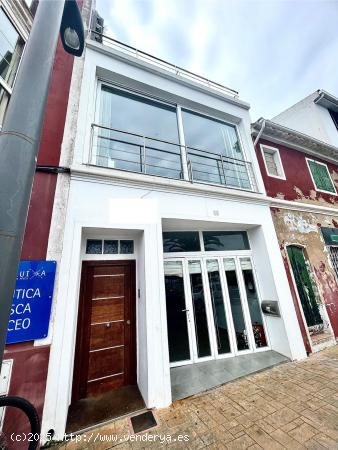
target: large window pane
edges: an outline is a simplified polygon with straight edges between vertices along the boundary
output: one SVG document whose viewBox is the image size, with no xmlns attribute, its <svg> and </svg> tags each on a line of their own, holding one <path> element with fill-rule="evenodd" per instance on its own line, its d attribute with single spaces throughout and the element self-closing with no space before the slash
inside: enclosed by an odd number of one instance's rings
<svg viewBox="0 0 338 450">
<path fill-rule="evenodd" d="M 170 362 L 176 362 L 190 359 L 190 354 L 188 332 L 187 318 L 184 288 L 183 270 L 181 261 L 168 261 L 164 263 L 165 283 L 167 317 L 169 353 Z"/>
<path fill-rule="evenodd" d="M 142 97 L 127 92 L 116 90 L 110 87 L 102 86 L 100 98 L 99 125 L 95 130 L 96 134 L 94 142 L 94 156 L 98 165 L 115 168 L 174 178 L 182 178 L 182 171 L 177 122 L 176 108 Z M 134 136 L 127 133 L 133 133 L 141 136 Z M 115 131 L 109 129 L 120 130 Z"/>
<path fill-rule="evenodd" d="M 224 266 L 227 283 L 234 326 L 236 335 L 237 347 L 238 350 L 245 350 L 249 349 L 248 338 L 244 317 L 241 298 L 240 293 L 236 271 L 235 259 L 223 259 Z"/>
<path fill-rule="evenodd" d="M 255 342 L 256 347 L 263 347 L 267 346 L 265 332 L 262 318 L 262 314 L 259 300 L 254 278 L 251 261 L 249 258 L 241 258 L 241 266 L 243 274 L 246 291 L 247 298 L 252 326 Z"/>
<path fill-rule="evenodd" d="M 222 290 L 219 269 L 219 265 L 217 260 L 207 260 L 207 268 L 210 290 L 213 312 L 216 334 L 218 349 L 218 353 L 221 354 L 230 353 L 230 346 L 228 330 Z"/>
<path fill-rule="evenodd" d="M 205 249 L 207 251 L 213 251 L 236 250 L 245 250 L 250 249 L 247 233 L 244 231 L 233 232 L 231 231 L 207 231 L 203 233 L 203 237 Z"/>
<path fill-rule="evenodd" d="M 178 232 L 172 231 L 174 232 L 163 232 L 163 252 L 183 252 L 200 251 L 200 247 L 199 232 Z"/>
<path fill-rule="evenodd" d="M 193 179 L 206 182 L 224 184 L 234 187 L 238 187 L 246 189 L 250 189 L 250 183 L 239 139 L 235 127 L 217 120 L 213 119 L 194 113 L 183 110 L 182 115 L 184 130 L 185 142 L 188 147 L 188 157 L 192 163 Z"/>
<path fill-rule="evenodd" d="M 194 322 L 195 326 L 197 349 L 198 357 L 205 357 L 211 355 L 211 351 L 209 338 L 207 318 L 202 274 L 200 261 L 189 261 L 189 271 L 193 308 Z"/>
<path fill-rule="evenodd" d="M 13 86 L 22 53 L 24 42 L 4 12 L 0 7 L 0 77 L 11 87 Z"/>
</svg>

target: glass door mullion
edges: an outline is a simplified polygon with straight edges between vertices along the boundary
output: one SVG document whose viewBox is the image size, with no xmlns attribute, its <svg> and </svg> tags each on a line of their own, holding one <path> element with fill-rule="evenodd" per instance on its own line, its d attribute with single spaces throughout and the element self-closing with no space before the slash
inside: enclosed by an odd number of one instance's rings
<svg viewBox="0 0 338 450">
<path fill-rule="evenodd" d="M 224 282 L 222 276 L 222 262 L 220 257 L 206 257 L 204 261 L 205 267 L 205 273 L 211 322 L 211 328 L 214 346 L 214 354 L 215 358 L 224 358 L 229 356 L 233 356 L 234 347 L 233 342 L 230 315 L 227 305 L 224 287 Z M 220 288 L 220 292 L 216 290 Z"/>
<path fill-rule="evenodd" d="M 268 348 L 268 340 L 264 317 L 261 310 L 260 298 L 258 285 L 252 261 L 252 259 L 248 257 L 240 257 L 239 259 L 242 279 L 243 279 L 244 290 L 249 312 L 250 324 L 252 330 L 254 349 L 257 351 Z"/>
<path fill-rule="evenodd" d="M 238 351 L 237 350 L 236 335 L 234 323 L 231 308 L 228 288 L 226 280 L 223 262 L 223 258 L 219 256 L 218 260 L 220 271 L 220 277 L 223 295 L 224 303 L 227 319 L 231 349 L 231 356 L 236 355 Z"/>
<path fill-rule="evenodd" d="M 210 293 L 210 289 L 206 267 L 206 261 L 204 258 L 202 261 L 202 268 L 204 276 L 205 297 L 207 313 L 208 323 L 209 337 L 211 348 L 211 353 L 214 358 L 217 356 L 217 339 L 216 335 L 217 331 L 214 322 L 214 314 L 212 306 L 212 301 Z"/>
<path fill-rule="evenodd" d="M 255 350 L 255 344 L 250 315 L 244 280 L 240 264 L 240 258 L 236 256 L 235 260 L 236 264 L 236 271 L 239 287 L 240 292 L 241 300 L 246 326 L 247 331 L 250 350 Z"/>
<path fill-rule="evenodd" d="M 188 322 L 189 340 L 191 358 L 191 362 L 196 362 L 197 358 L 196 332 L 194 324 L 194 312 L 192 299 L 190 279 L 188 267 L 188 259 L 183 259 L 184 282 L 186 297 L 187 319 Z"/>
<path fill-rule="evenodd" d="M 201 258 L 190 258 L 186 260 L 188 276 L 187 284 L 189 292 L 188 300 L 191 308 L 190 314 L 190 321 L 193 340 L 193 348 L 194 362 L 198 362 L 206 360 L 212 359 L 212 345 L 210 329 L 210 320 L 206 301 L 205 276 Z"/>
</svg>

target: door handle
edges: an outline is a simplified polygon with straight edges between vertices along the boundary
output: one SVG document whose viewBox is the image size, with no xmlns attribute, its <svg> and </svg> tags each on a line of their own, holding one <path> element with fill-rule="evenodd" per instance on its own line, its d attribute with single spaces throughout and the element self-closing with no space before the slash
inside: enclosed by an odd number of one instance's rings
<svg viewBox="0 0 338 450">
<path fill-rule="evenodd" d="M 130 325 L 131 321 L 130 323 L 130 320 L 128 320 L 126 321 L 127 325 Z"/>
<path fill-rule="evenodd" d="M 182 312 L 189 312 L 189 309 L 182 309 Z"/>
</svg>

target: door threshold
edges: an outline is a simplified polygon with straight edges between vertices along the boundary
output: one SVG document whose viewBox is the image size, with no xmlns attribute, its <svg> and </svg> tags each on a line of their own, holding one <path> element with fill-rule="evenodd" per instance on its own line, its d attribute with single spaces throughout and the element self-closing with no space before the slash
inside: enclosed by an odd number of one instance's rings
<svg viewBox="0 0 338 450">
<path fill-rule="evenodd" d="M 80 435 L 87 432 L 93 431 L 95 428 L 104 426 L 114 422 L 118 420 L 124 419 L 144 412 L 151 411 L 151 409 L 143 408 L 136 410 L 129 413 L 123 414 L 123 415 L 102 421 L 88 427 L 73 432 L 65 433 L 65 438 L 64 440 L 66 441 L 75 435 Z"/>
</svg>

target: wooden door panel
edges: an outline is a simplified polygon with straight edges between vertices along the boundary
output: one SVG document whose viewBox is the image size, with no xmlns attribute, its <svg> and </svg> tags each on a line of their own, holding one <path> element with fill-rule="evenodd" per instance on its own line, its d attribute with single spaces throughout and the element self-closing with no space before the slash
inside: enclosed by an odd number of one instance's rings
<svg viewBox="0 0 338 450">
<path fill-rule="evenodd" d="M 98 395 L 106 392 L 120 387 L 124 385 L 124 378 L 123 374 L 118 376 L 113 376 L 108 378 L 95 380 L 91 381 L 88 382 L 87 387 L 86 396 L 88 397 Z"/>
<path fill-rule="evenodd" d="M 125 327 L 124 322 L 113 322 L 111 323 L 105 323 L 101 324 L 91 325 L 90 344 L 90 350 L 95 350 L 106 347 L 111 347 L 119 345 L 123 345 L 124 341 L 124 329 Z"/>
<path fill-rule="evenodd" d="M 91 322 L 92 324 L 96 323 L 109 322 L 119 320 L 124 320 L 125 302 L 124 297 L 119 298 L 111 298 L 99 300 L 92 300 L 92 307 Z"/>
<path fill-rule="evenodd" d="M 124 373 L 124 353 L 125 351 L 124 346 L 119 347 L 99 350 L 90 352 L 89 360 L 88 381 L 113 375 Z"/>
<path fill-rule="evenodd" d="M 93 395 L 99 394 L 121 386 L 136 383 L 136 322 L 135 261 L 87 261 L 83 263 L 76 348 L 76 353 L 73 384 L 73 401 Z"/>
<path fill-rule="evenodd" d="M 113 275 L 107 274 L 109 275 L 94 275 L 93 286 L 93 298 L 100 298 L 115 297 L 124 296 L 124 285 L 125 283 L 124 274 Z"/>
</svg>

